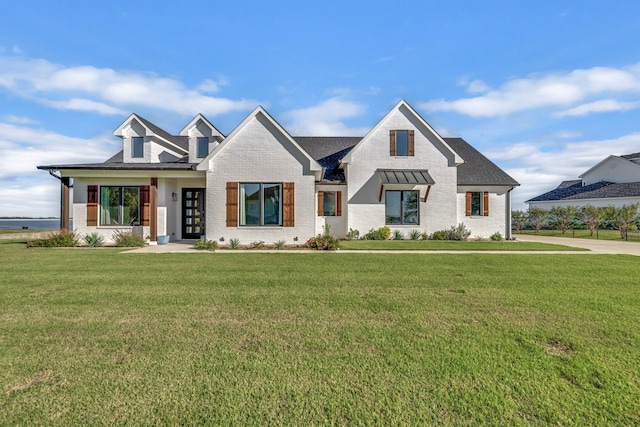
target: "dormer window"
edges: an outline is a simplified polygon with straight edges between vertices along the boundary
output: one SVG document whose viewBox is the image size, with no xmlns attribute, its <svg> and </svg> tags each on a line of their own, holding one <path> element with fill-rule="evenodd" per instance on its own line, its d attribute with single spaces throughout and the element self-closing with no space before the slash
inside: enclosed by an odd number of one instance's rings
<svg viewBox="0 0 640 427">
<path fill-rule="evenodd" d="M 209 153 L 209 138 L 207 137 L 198 137 L 197 140 L 197 156 L 198 158 L 202 158 L 206 157 Z"/>
<path fill-rule="evenodd" d="M 143 137 L 132 137 L 132 141 L 131 144 L 132 148 L 131 157 L 134 158 L 142 158 L 144 157 L 143 142 Z"/>
<path fill-rule="evenodd" d="M 390 130 L 390 156 L 398 157 L 409 156 L 414 156 L 414 130 Z"/>
</svg>

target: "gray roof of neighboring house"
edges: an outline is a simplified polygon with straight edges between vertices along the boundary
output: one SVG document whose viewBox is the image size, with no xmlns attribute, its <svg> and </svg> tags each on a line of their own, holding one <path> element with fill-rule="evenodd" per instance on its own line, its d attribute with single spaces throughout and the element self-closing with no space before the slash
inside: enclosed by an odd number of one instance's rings
<svg viewBox="0 0 640 427">
<path fill-rule="evenodd" d="M 584 186 L 582 185 L 581 181 L 573 181 L 576 184 L 570 185 L 562 185 L 571 181 L 564 181 L 558 188 L 526 201 L 526 203 L 532 202 L 555 201 L 580 200 L 593 199 L 613 198 L 628 197 L 640 197 L 640 182 L 628 183 L 614 183 L 604 181 Z"/>
<path fill-rule="evenodd" d="M 620 156 L 621 157 L 628 160 L 633 160 L 640 159 L 640 152 L 636 152 L 638 153 L 634 153 Z"/>
<path fill-rule="evenodd" d="M 458 179 L 458 185 L 496 185 L 519 186 L 520 184 L 500 168 L 473 147 L 462 138 L 444 138 L 445 141 L 465 162 L 458 167 L 457 175 Z"/>
</svg>

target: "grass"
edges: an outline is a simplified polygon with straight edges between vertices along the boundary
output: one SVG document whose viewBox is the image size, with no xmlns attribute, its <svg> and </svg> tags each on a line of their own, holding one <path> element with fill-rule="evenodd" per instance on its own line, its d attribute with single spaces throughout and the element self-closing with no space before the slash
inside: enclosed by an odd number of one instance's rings
<svg viewBox="0 0 640 427">
<path fill-rule="evenodd" d="M 348 250 L 428 250 L 436 251 L 440 250 L 455 251 L 551 251 L 580 251 L 584 249 L 561 245 L 532 242 L 502 241 L 448 241 L 426 240 L 347 240 L 340 242 L 341 249 Z"/>
<path fill-rule="evenodd" d="M 503 425 L 544 424 L 575 425 L 637 425 L 640 421 L 640 329 L 640 284 L 635 257 L 619 255 L 462 254 L 349 254 L 330 253 L 180 254 L 125 254 L 119 249 L 27 249 L 21 244 L 0 243 L 0 424 L 5 425 L 213 425 L 315 425 L 319 424 L 358 425 Z"/>
<path fill-rule="evenodd" d="M 49 230 L 31 229 L 0 229 L 0 235 L 5 234 L 18 234 L 31 233 L 35 233 L 44 231 L 48 231 Z M 50 231 L 55 232 L 55 229 Z"/>
</svg>

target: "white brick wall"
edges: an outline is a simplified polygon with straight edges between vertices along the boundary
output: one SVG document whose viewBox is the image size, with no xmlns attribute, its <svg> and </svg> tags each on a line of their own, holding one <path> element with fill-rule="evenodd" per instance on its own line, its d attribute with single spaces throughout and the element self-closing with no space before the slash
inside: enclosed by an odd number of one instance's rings
<svg viewBox="0 0 640 427">
<path fill-rule="evenodd" d="M 487 238 L 498 232 L 504 237 L 508 237 L 510 224 L 507 224 L 507 207 L 508 187 L 473 187 L 459 186 L 457 194 L 457 200 L 458 208 L 457 223 L 451 225 L 456 225 L 463 222 L 471 232 L 470 238 L 477 237 Z M 466 216 L 466 191 L 477 192 L 489 192 L 489 216 Z"/>
<path fill-rule="evenodd" d="M 315 234 L 316 203 L 315 196 L 315 176 L 308 171 L 306 175 L 302 172 L 309 169 L 309 162 L 263 115 L 259 114 L 248 122 L 244 128 L 219 152 L 211 160 L 209 164 L 210 169 L 207 173 L 206 215 L 207 239 L 219 241 L 223 237 L 226 243 L 232 238 L 239 239 L 242 244 L 248 244 L 254 241 L 263 241 L 268 244 L 284 239 L 288 244 L 297 243 L 301 244 Z M 269 183 L 295 182 L 295 227 L 252 227 L 248 226 L 226 227 L 226 186 L 226 182 Z"/>
<path fill-rule="evenodd" d="M 405 187 L 401 189 L 420 189 L 420 225 L 389 226 L 393 230 L 398 229 L 405 234 L 413 228 L 428 233 L 453 226 L 457 216 L 456 187 L 456 168 L 451 154 L 438 142 L 436 137 L 407 110 L 401 108 L 393 113 L 367 138 L 361 144 L 352 155 L 352 162 L 347 169 L 349 191 L 348 227 L 359 230 L 361 235 L 367 232 L 372 228 L 376 229 L 385 225 L 385 200 L 379 201 L 380 181 L 375 175 L 376 169 L 427 169 L 435 182 L 430 191 L 426 203 L 423 201 L 427 186 Z M 415 156 L 391 157 L 389 153 L 389 130 L 415 129 Z M 388 189 L 400 189 L 392 186 Z"/>
</svg>

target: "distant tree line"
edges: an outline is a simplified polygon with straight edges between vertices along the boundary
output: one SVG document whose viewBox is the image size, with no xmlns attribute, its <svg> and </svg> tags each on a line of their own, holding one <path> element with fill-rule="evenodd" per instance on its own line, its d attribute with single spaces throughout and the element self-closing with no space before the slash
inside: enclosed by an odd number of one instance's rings
<svg viewBox="0 0 640 427">
<path fill-rule="evenodd" d="M 570 229 L 588 229 L 592 237 L 597 229 L 614 229 L 620 231 L 621 238 L 626 239 L 629 231 L 637 230 L 640 217 L 638 210 L 640 204 L 636 203 L 619 207 L 612 206 L 598 207 L 587 205 L 581 207 L 571 206 L 553 206 L 550 210 L 534 207 L 526 211 L 517 210 L 512 212 L 512 228 L 517 232 L 524 228 L 533 229 L 537 232 L 544 228 L 557 229 L 563 234 Z"/>
</svg>

